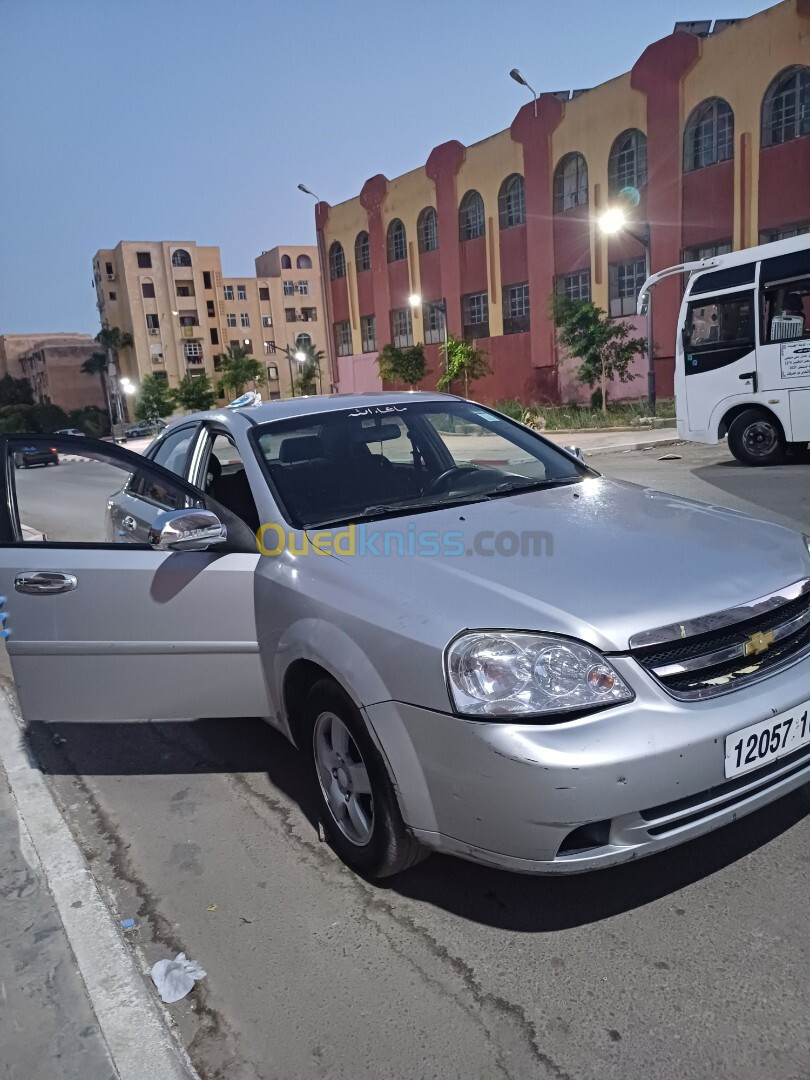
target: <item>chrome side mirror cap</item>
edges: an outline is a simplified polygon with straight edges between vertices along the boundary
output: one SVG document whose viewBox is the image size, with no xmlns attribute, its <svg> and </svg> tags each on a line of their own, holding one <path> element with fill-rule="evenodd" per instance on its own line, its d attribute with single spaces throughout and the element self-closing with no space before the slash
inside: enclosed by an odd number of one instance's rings
<svg viewBox="0 0 810 1080">
<path fill-rule="evenodd" d="M 155 550 L 183 550 L 200 551 L 227 541 L 227 529 L 214 512 L 204 509 L 185 509 L 162 513 L 156 519 L 149 533 L 149 542 Z"/>
<path fill-rule="evenodd" d="M 582 451 L 580 447 L 572 446 L 564 446 L 563 449 L 574 456 L 578 458 L 579 460 L 584 461 L 584 456 Z"/>
</svg>

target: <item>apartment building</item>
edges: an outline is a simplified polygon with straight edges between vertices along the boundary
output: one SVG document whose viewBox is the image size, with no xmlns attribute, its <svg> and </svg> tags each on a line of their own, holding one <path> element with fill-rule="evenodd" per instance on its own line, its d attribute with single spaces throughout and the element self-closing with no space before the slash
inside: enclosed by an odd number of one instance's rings
<svg viewBox="0 0 810 1080">
<path fill-rule="evenodd" d="M 121 242 L 114 249 L 100 249 L 93 258 L 94 284 L 102 326 L 114 326 L 132 335 L 134 346 L 120 353 L 121 374 L 137 384 L 145 374 L 154 374 L 175 386 L 186 375 L 207 374 L 215 384 L 219 357 L 230 346 L 243 348 L 266 365 L 267 382 L 263 392 L 269 399 L 290 396 L 296 371 L 282 348 L 297 339 L 287 328 L 286 305 L 298 312 L 306 306 L 308 320 L 315 324 L 322 309 L 320 282 L 315 248 L 276 248 L 261 255 L 270 271 L 278 264 L 279 276 L 223 277 L 219 248 L 186 241 Z M 296 266 L 291 282 L 302 290 L 285 299 L 281 271 Z"/>
<path fill-rule="evenodd" d="M 93 337 L 87 334 L 54 332 L 42 334 L 14 334 L 0 335 L 0 377 L 8 374 L 15 378 L 26 378 L 31 386 L 35 402 L 39 404 L 55 404 L 68 411 L 91 405 L 106 409 L 107 405 L 99 376 L 85 374 L 81 369 L 83 363 L 100 349 Z"/>
<path fill-rule="evenodd" d="M 256 277 L 269 291 L 271 307 L 274 319 L 274 340 L 278 361 L 281 365 L 288 364 L 288 378 L 296 375 L 295 353 L 305 346 L 310 346 L 324 353 L 325 358 L 329 355 L 328 326 L 324 311 L 321 274 L 316 246 L 285 247 L 264 251 L 255 261 Z M 327 393 L 330 389 L 329 366 L 326 358 L 322 366 L 322 386 Z"/>
<path fill-rule="evenodd" d="M 445 317 L 450 333 L 475 340 L 487 351 L 493 373 L 475 384 L 475 395 L 490 401 L 511 397 L 557 403 L 588 395 L 573 375 L 578 363 L 558 351 L 549 300 L 555 291 L 593 302 L 643 335 L 646 325 L 635 316 L 636 297 L 644 279 L 647 250 L 654 270 L 810 230 L 810 0 L 785 0 L 749 18 L 678 23 L 673 33 L 649 45 L 630 70 L 596 87 L 543 94 L 521 107 L 508 128 L 468 147 L 453 139 L 433 148 L 425 163 L 396 178 L 371 176 L 356 196 L 333 207 L 323 201 L 316 206 L 316 224 L 328 262 L 330 315 L 340 391 L 379 388 L 375 358 L 380 347 L 424 342 L 431 376 L 425 387 L 435 386 Z M 682 288 L 674 277 L 656 288 L 652 314 L 658 394 L 672 394 L 676 321 Z M 600 231 L 600 217 L 615 206 L 626 211 L 629 227 L 613 236 Z M 613 397 L 643 395 L 644 380 L 613 386 Z M 418 295 L 423 303 L 412 310 L 409 296 Z M 639 359 L 635 370 L 641 376 L 647 361 Z"/>
</svg>

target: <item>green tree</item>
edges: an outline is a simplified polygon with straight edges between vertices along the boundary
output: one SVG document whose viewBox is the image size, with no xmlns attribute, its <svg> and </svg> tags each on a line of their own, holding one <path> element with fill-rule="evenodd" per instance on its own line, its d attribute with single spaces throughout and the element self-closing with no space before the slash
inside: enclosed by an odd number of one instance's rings
<svg viewBox="0 0 810 1080">
<path fill-rule="evenodd" d="M 172 393 L 166 380 L 160 378 L 154 374 L 148 374 L 143 377 L 139 387 L 134 410 L 136 418 L 140 420 L 148 420 L 165 417 L 173 411 L 174 401 Z"/>
<path fill-rule="evenodd" d="M 107 369 L 107 354 L 103 352 L 94 352 L 83 362 L 80 369 L 82 373 L 92 376 L 96 376 L 100 378 L 103 397 L 107 402 L 107 390 L 105 381 L 105 377 Z"/>
<path fill-rule="evenodd" d="M 613 378 L 626 383 L 638 376 L 628 369 L 635 356 L 646 356 L 647 346 L 644 338 L 631 336 L 633 328 L 628 323 L 611 320 L 605 311 L 590 301 L 573 300 L 565 296 L 553 296 L 552 301 L 552 315 L 557 328 L 559 341 L 572 355 L 581 361 L 576 377 L 591 388 L 598 382 L 601 393 L 601 407 L 604 414 L 607 410 L 607 382 Z"/>
<path fill-rule="evenodd" d="M 32 421 L 33 406 L 29 404 L 13 404 L 0 407 L 0 434 L 10 434 L 18 432 L 32 432 L 36 430 Z"/>
<path fill-rule="evenodd" d="M 378 354 L 377 361 L 380 377 L 384 381 L 404 384 L 413 387 L 424 379 L 427 373 L 427 368 L 423 344 L 418 344 L 406 349 L 398 348 L 388 343 Z"/>
<path fill-rule="evenodd" d="M 24 378 L 15 378 L 8 374 L 0 378 L 0 407 L 19 405 L 34 405 L 34 400 L 32 390 L 28 381 Z"/>
<path fill-rule="evenodd" d="M 265 374 L 262 364 L 248 353 L 244 348 L 231 346 L 226 352 L 216 356 L 218 376 L 218 387 L 221 393 L 230 392 L 234 398 L 241 396 L 245 391 L 246 386 L 250 383 L 257 387 L 264 382 Z"/>
<path fill-rule="evenodd" d="M 173 390 L 172 395 L 177 405 L 188 412 L 205 411 L 212 408 L 216 400 L 216 392 L 209 378 L 206 374 L 195 376 L 187 374 Z"/>
<path fill-rule="evenodd" d="M 68 415 L 69 426 L 75 427 L 92 437 L 102 437 L 110 434 L 110 422 L 108 412 L 94 405 L 90 405 L 71 411 Z"/>
<path fill-rule="evenodd" d="M 44 433 L 50 433 L 62 428 L 70 426 L 68 414 L 60 407 L 54 404 L 38 404 L 33 406 L 31 416 L 32 430 Z"/>
<path fill-rule="evenodd" d="M 446 344 L 442 346 L 445 369 L 437 383 L 437 389 L 441 391 L 450 391 L 454 383 L 462 380 L 464 388 L 464 397 L 468 396 L 470 383 L 490 373 L 490 369 L 486 353 L 480 347 L 449 334 Z"/>
<path fill-rule="evenodd" d="M 285 352 L 292 367 L 298 369 L 298 373 L 293 380 L 292 391 L 300 396 L 312 396 L 321 392 L 322 382 L 322 363 L 325 358 L 324 352 L 310 344 L 294 348 L 286 347 Z"/>
</svg>

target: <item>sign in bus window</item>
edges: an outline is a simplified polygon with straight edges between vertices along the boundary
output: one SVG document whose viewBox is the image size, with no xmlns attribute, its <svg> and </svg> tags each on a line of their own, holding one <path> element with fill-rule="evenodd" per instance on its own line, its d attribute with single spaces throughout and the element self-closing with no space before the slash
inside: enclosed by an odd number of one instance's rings
<svg viewBox="0 0 810 1080">
<path fill-rule="evenodd" d="M 751 343 L 753 348 L 753 304 L 751 294 L 693 301 L 689 306 L 685 329 L 686 335 L 685 346 L 690 349 L 715 344 Z"/>
</svg>

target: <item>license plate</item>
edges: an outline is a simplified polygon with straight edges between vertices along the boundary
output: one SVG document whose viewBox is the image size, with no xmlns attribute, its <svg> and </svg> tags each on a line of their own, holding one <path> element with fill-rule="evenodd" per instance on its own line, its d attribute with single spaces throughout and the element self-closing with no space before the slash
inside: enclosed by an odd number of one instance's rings
<svg viewBox="0 0 810 1080">
<path fill-rule="evenodd" d="M 757 769 L 810 743 L 810 704 L 804 703 L 790 712 L 786 712 L 739 730 L 726 737 L 725 744 L 725 776 L 729 778 Z"/>
</svg>

